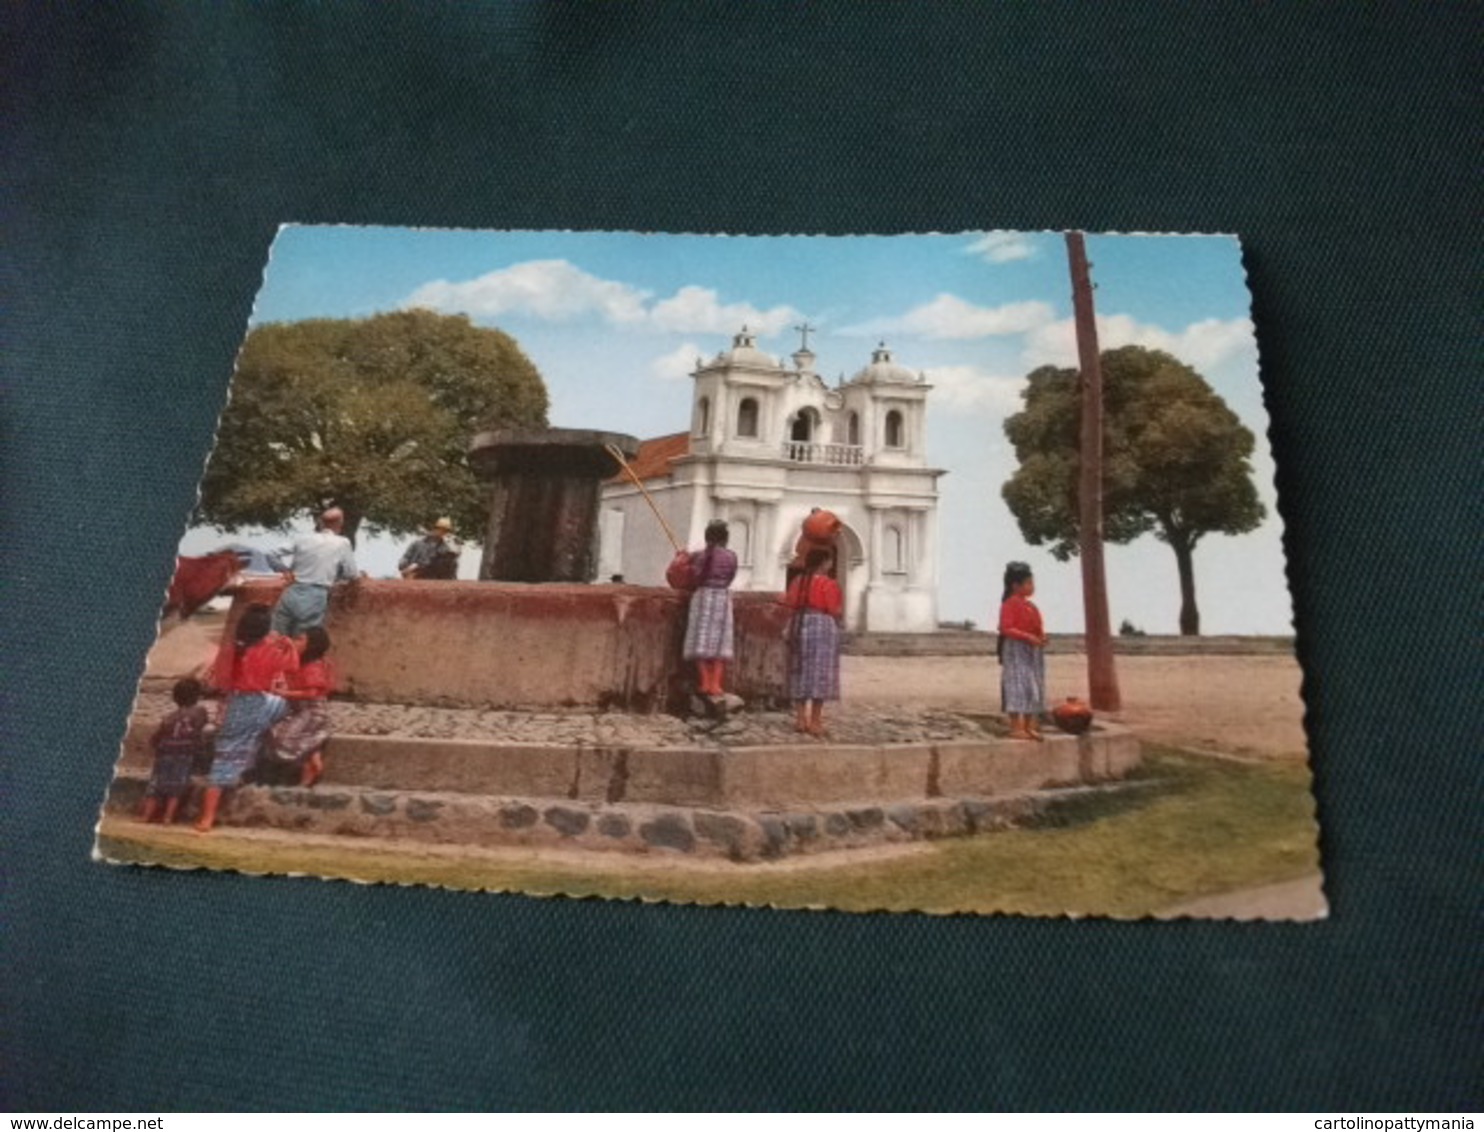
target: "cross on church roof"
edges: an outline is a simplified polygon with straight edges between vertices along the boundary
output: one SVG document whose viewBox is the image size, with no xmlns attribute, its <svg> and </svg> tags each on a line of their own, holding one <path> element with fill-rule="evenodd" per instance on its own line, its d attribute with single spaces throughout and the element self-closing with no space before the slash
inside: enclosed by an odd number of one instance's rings
<svg viewBox="0 0 1484 1132">
<path fill-rule="evenodd" d="M 802 341 L 801 350 L 808 351 L 809 347 L 809 334 L 812 332 L 817 332 L 818 328 L 811 325 L 806 320 L 800 324 L 792 327 L 801 333 L 802 337 Z"/>
</svg>

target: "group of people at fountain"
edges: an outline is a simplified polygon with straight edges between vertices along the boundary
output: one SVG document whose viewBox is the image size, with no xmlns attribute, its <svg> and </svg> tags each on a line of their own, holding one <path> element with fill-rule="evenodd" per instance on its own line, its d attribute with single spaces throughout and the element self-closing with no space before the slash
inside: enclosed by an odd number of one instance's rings
<svg viewBox="0 0 1484 1132">
<path fill-rule="evenodd" d="M 321 515 L 317 530 L 297 538 L 285 555 L 293 578 L 274 606 L 251 604 L 236 623 L 230 648 L 221 652 L 213 683 L 225 695 L 216 721 L 201 703 L 206 689 L 194 677 L 177 681 L 171 692 L 176 707 L 156 728 L 151 738 L 154 762 L 141 814 L 144 821 L 172 822 L 190 789 L 192 773 L 205 773 L 206 784 L 195 829 L 203 834 L 213 829 L 224 793 L 242 783 L 250 774 L 269 781 L 289 780 L 311 787 L 323 772 L 323 751 L 331 730 L 327 702 L 335 681 L 328 662 L 331 641 L 324 624 L 333 585 L 360 577 L 350 542 L 343 534 L 344 514 L 334 507 Z"/>
<path fill-rule="evenodd" d="M 788 679 L 790 699 L 796 704 L 795 729 L 820 738 L 826 734 L 823 717 L 824 704 L 840 699 L 840 655 L 843 596 L 835 577 L 835 546 L 841 523 L 835 515 L 816 508 L 806 521 L 790 565 L 784 602 L 790 611 L 787 632 L 790 659 Z M 725 521 L 713 520 L 704 531 L 705 548 L 696 552 L 679 551 L 666 573 L 669 584 L 691 594 L 682 656 L 696 665 L 698 694 L 718 702 L 724 697 L 724 668 L 734 655 L 733 615 L 730 588 L 738 569 L 737 555 L 728 548 L 729 529 Z"/>
<path fill-rule="evenodd" d="M 795 730 L 821 738 L 827 735 L 823 720 L 824 704 L 840 700 L 841 625 L 843 618 L 843 595 L 835 576 L 839 518 L 817 507 L 805 521 L 790 564 L 784 603 L 791 611 L 786 633 L 789 646 L 788 690 L 795 707 Z M 670 585 L 691 593 L 683 656 L 696 665 L 698 693 L 714 701 L 723 700 L 725 667 L 734 657 L 734 635 L 730 588 L 738 569 L 737 555 L 728 548 L 729 530 L 725 521 L 714 520 L 706 527 L 703 551 L 678 551 L 666 574 Z M 1031 599 L 1036 589 L 1031 568 L 1021 561 L 1006 565 L 998 626 L 997 657 L 1002 668 L 1001 687 L 1002 709 L 1009 717 L 1011 739 L 1042 741 L 1039 720 L 1045 709 L 1045 650 L 1048 640 L 1039 609 Z"/>
<path fill-rule="evenodd" d="M 279 554 L 290 580 L 275 606 L 252 604 L 235 625 L 232 646 L 221 653 L 213 682 L 225 696 L 215 721 L 204 705 L 205 687 L 195 678 L 179 680 L 171 691 L 176 708 L 158 726 L 150 739 L 155 760 L 141 813 L 144 821 L 174 822 L 195 773 L 204 774 L 207 782 L 195 828 L 202 833 L 213 829 L 224 793 L 251 776 L 264 781 L 293 781 L 311 787 L 323 773 L 324 748 L 332 730 L 326 704 L 335 682 L 327 658 L 332 643 L 324 624 L 333 586 L 360 578 L 341 509 L 331 508 L 320 515 L 316 530 L 298 538 Z M 440 517 L 403 554 L 398 568 L 402 578 L 447 579 L 455 577 L 461 546 L 452 536 L 452 521 Z"/>
<path fill-rule="evenodd" d="M 197 679 L 178 680 L 172 691 L 175 707 L 152 734 L 154 764 L 141 814 L 145 821 L 173 821 L 196 773 L 205 773 L 207 783 L 194 829 L 205 834 L 213 828 L 224 793 L 250 776 L 291 776 L 302 786 L 312 786 L 323 772 L 323 751 L 331 730 L 326 704 L 335 682 L 327 658 L 332 643 L 324 624 L 333 585 L 360 577 L 338 508 L 321 514 L 318 530 L 298 538 L 288 552 L 292 580 L 274 606 L 251 604 L 236 623 L 231 648 L 222 652 L 214 682 L 225 697 L 215 725 L 201 701 L 206 691 Z M 795 730 L 816 737 L 825 737 L 824 704 L 839 700 L 843 595 L 835 576 L 839 518 L 817 507 L 805 522 L 789 567 L 784 603 L 789 611 L 786 633 L 789 648 L 788 693 L 795 707 Z M 696 666 L 698 694 L 714 703 L 725 702 L 724 671 L 735 655 L 731 588 L 739 567 L 724 520 L 714 520 L 705 528 L 703 550 L 678 552 L 666 573 L 667 583 L 690 594 L 682 656 Z M 998 639 L 1003 709 L 1010 717 L 1012 739 L 1040 740 L 1038 721 L 1044 708 L 1046 634 L 1033 597 L 1034 579 L 1028 565 L 1013 561 L 1005 570 Z M 458 560 L 448 520 L 439 520 L 402 558 L 403 577 L 449 577 L 447 559 Z"/>
</svg>

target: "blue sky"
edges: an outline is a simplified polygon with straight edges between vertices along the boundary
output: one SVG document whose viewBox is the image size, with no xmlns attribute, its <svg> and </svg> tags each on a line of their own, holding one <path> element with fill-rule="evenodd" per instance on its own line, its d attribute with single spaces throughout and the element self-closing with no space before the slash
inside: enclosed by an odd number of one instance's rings
<svg viewBox="0 0 1484 1132">
<path fill-rule="evenodd" d="M 928 443 L 931 463 L 942 468 L 940 614 L 944 619 L 991 621 L 1004 561 L 1026 558 L 1037 570 L 1040 603 L 1053 630 L 1081 629 L 1079 568 L 1024 544 L 998 490 L 1015 465 L 1001 422 L 1017 408 L 1024 376 L 1039 363 L 1076 364 L 1065 243 L 1060 233 L 985 233 L 878 237 L 750 237 L 541 232 L 495 232 L 315 226 L 283 228 L 274 245 L 252 322 L 362 316 L 413 305 L 460 312 L 514 335 L 547 380 L 553 425 L 609 429 L 645 437 L 683 430 L 691 417 L 688 371 L 695 357 L 722 350 L 744 321 L 760 332 L 759 346 L 782 356 L 796 349 L 801 318 L 820 328 L 810 341 L 826 378 L 855 373 L 882 338 L 903 364 L 926 371 L 929 383 Z M 1270 514 L 1258 531 L 1234 538 L 1210 535 L 1196 551 L 1197 582 L 1205 632 L 1287 633 L 1291 622 L 1255 344 L 1238 241 L 1232 236 L 1088 236 L 1103 348 L 1134 342 L 1166 349 L 1198 368 L 1257 436 L 1256 484 Z M 1112 615 L 1157 633 L 1176 631 L 1178 592 L 1173 554 L 1148 536 L 1108 552 Z M 399 548 L 375 536 L 362 540 L 362 564 L 374 575 L 391 573 Z M 183 552 L 198 553 L 223 540 L 218 531 L 189 531 Z"/>
</svg>

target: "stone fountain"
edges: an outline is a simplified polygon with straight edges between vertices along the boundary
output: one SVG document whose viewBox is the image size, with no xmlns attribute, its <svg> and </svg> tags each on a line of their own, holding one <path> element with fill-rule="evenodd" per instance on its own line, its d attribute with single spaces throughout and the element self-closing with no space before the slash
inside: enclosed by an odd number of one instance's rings
<svg viewBox="0 0 1484 1132">
<path fill-rule="evenodd" d="M 680 658 L 688 599 L 658 578 L 633 580 L 651 584 L 593 584 L 598 561 L 602 482 L 620 471 L 609 445 L 630 459 L 640 448 L 635 437 L 600 430 L 492 430 L 475 435 L 470 446 L 470 463 L 490 494 L 480 581 L 366 580 L 334 590 L 328 620 L 341 694 L 363 701 L 493 710 L 582 709 L 684 713 L 689 705 L 693 669 Z M 728 685 L 752 705 L 780 704 L 785 694 L 787 652 L 782 639 L 787 614 L 774 594 L 740 593 L 735 596 L 736 654 Z M 283 583 L 275 579 L 250 582 L 233 605 L 232 624 L 250 602 L 275 603 Z"/>
<path fill-rule="evenodd" d="M 233 799 L 230 822 L 391 840 L 692 854 L 742 861 L 988 831 L 1033 822 L 1092 793 L 1114 788 L 1141 760 L 1137 738 L 1117 726 L 1032 744 L 1006 740 L 965 716 L 950 734 L 877 735 L 869 727 L 848 743 L 820 743 L 791 734 L 785 713 L 744 741 L 663 714 L 685 712 L 692 674 L 680 657 L 687 611 L 687 596 L 663 585 L 593 584 L 598 556 L 601 483 L 619 470 L 608 445 L 631 457 L 639 447 L 634 437 L 604 431 L 489 431 L 473 437 L 469 459 L 491 494 L 480 581 L 365 581 L 336 589 L 328 618 L 341 697 L 363 704 L 361 732 L 339 726 L 327 749 L 325 778 L 315 789 L 247 787 Z M 736 654 L 727 682 L 754 709 L 784 706 L 788 611 L 773 593 L 735 593 Z M 147 772 L 151 717 L 132 721 L 109 805 L 115 813 L 135 806 Z M 253 602 L 276 601 L 281 581 L 249 582 L 234 600 L 231 623 Z M 445 709 L 444 725 L 428 717 Z"/>
<path fill-rule="evenodd" d="M 590 430 L 546 429 L 489 431 L 475 435 L 470 447 L 470 462 L 478 478 L 489 487 L 490 501 L 480 578 L 488 581 L 539 583 L 565 582 L 586 583 L 595 580 L 598 558 L 601 483 L 621 470 L 608 449 L 617 448 L 628 460 L 638 454 L 639 441 L 630 435 Z"/>
</svg>

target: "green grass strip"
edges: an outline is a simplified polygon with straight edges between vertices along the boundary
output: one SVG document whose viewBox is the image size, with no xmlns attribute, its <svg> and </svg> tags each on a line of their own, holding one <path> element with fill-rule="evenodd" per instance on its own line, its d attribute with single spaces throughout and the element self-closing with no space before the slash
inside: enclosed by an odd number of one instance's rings
<svg viewBox="0 0 1484 1132">
<path fill-rule="evenodd" d="M 782 865 L 694 866 L 678 856 L 658 870 L 650 857 L 629 867 L 616 855 L 606 855 L 601 867 L 589 866 L 579 854 L 506 860 L 498 854 L 419 853 L 415 844 L 345 838 L 345 846 L 235 840 L 225 828 L 220 836 L 190 838 L 115 824 L 101 840 L 107 857 L 131 862 L 446 886 L 450 888 L 691 902 L 827 908 L 855 911 L 888 910 L 1140 917 L 1192 898 L 1298 878 L 1319 868 L 1309 771 L 1304 764 L 1234 762 L 1148 746 L 1141 776 L 1158 780 L 1155 789 L 1097 796 L 1057 813 L 1050 825 L 938 841 L 908 855 L 852 861 L 841 853 L 817 867 L 795 858 Z"/>
</svg>

